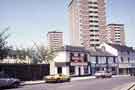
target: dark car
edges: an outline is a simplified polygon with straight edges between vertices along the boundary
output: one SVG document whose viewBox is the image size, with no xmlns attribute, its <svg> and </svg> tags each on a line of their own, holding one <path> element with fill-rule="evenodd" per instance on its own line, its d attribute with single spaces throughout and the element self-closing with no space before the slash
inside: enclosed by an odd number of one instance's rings
<svg viewBox="0 0 135 90">
<path fill-rule="evenodd" d="M 11 87 L 16 88 L 20 85 L 20 80 L 16 78 L 12 78 L 7 75 L 1 74 L 0 75 L 0 88 L 7 88 Z"/>
</svg>

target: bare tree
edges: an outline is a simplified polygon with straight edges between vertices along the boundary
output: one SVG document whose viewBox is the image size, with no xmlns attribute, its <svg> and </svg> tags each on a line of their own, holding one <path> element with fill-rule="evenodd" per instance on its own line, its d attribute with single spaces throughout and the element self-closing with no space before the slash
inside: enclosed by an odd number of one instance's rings
<svg viewBox="0 0 135 90">
<path fill-rule="evenodd" d="M 40 64 L 41 63 L 45 62 L 43 63 L 50 63 L 52 60 L 53 62 L 53 58 L 54 59 L 56 55 L 54 50 L 50 48 L 48 48 L 43 45 L 37 45 L 34 41 L 34 45 L 36 46 L 37 51 L 37 55 L 39 59 Z"/>
<path fill-rule="evenodd" d="M 0 58 L 1 60 L 8 55 L 8 52 L 10 48 L 7 46 L 7 41 L 6 41 L 10 35 L 11 34 L 7 34 L 7 32 L 9 29 L 9 27 L 6 28 L 0 32 Z"/>
</svg>

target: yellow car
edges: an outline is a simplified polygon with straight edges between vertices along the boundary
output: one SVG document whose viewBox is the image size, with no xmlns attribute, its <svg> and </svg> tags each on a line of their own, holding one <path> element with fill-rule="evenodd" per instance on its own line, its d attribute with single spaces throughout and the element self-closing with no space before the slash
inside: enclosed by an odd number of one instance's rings
<svg viewBox="0 0 135 90">
<path fill-rule="evenodd" d="M 50 82 L 56 82 L 54 83 L 61 82 L 66 82 L 70 81 L 70 77 L 66 75 L 60 74 L 55 74 L 57 75 L 52 75 L 46 76 L 44 77 L 45 81 L 45 82 L 49 83 Z"/>
</svg>

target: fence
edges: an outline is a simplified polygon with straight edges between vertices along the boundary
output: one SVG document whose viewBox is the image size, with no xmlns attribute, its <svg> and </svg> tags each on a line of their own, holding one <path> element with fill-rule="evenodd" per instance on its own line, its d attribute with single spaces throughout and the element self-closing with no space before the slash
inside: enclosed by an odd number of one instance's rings
<svg viewBox="0 0 135 90">
<path fill-rule="evenodd" d="M 0 64 L 0 71 L 2 71 L 6 74 L 11 77 L 19 78 L 19 79 L 24 81 L 29 80 L 39 80 L 43 79 L 44 76 L 49 75 L 50 67 L 49 69 L 49 64 Z"/>
</svg>

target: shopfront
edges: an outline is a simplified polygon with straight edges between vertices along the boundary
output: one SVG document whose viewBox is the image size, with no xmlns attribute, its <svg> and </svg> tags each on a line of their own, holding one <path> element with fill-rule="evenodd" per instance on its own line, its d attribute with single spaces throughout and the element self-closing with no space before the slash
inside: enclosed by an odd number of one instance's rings
<svg viewBox="0 0 135 90">
<path fill-rule="evenodd" d="M 84 52 L 71 52 L 70 55 L 70 75 L 73 76 L 83 76 L 90 75 L 90 66 L 88 62 L 89 54 Z"/>
<path fill-rule="evenodd" d="M 59 74 L 59 73 L 68 75 L 73 76 L 84 76 L 89 75 L 91 74 L 90 69 L 90 65 L 88 59 L 89 61 L 89 52 L 87 50 L 86 51 L 84 47 L 79 47 L 67 46 L 62 49 L 58 51 L 57 50 L 57 55 L 55 59 L 54 58 L 54 63 L 50 65 L 51 67 L 50 66 L 51 71 L 50 69 L 51 73 L 49 74 Z"/>
</svg>

